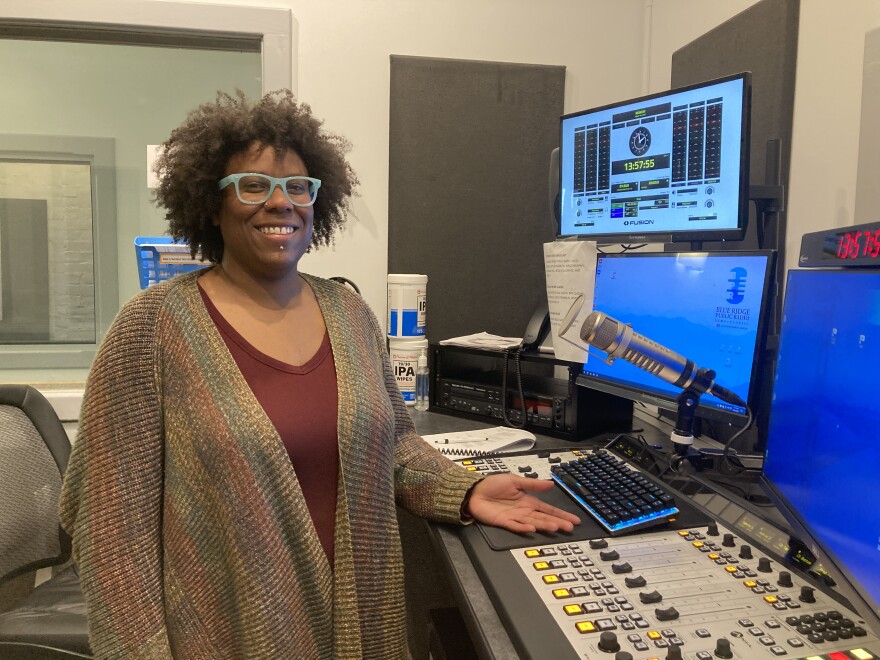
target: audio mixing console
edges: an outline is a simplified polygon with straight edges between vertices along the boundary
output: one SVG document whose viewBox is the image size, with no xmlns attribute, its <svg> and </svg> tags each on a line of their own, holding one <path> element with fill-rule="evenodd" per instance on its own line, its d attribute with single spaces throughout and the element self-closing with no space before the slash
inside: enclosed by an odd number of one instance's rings
<svg viewBox="0 0 880 660">
<path fill-rule="evenodd" d="M 664 528 L 612 538 L 533 534 L 500 549 L 480 526 L 466 527 L 460 536 L 517 650 L 524 658 L 641 660 L 790 659 L 868 660 L 880 657 L 879 637 L 842 597 L 765 547 L 781 548 L 764 527 L 759 543 L 743 534 L 744 529 L 755 529 L 753 521 L 744 526 L 705 517 L 706 524 L 682 529 Z M 562 451 L 460 460 L 472 471 L 509 472 L 547 479 L 553 465 L 590 453 Z M 671 491 L 680 500 L 688 499 Z"/>
</svg>

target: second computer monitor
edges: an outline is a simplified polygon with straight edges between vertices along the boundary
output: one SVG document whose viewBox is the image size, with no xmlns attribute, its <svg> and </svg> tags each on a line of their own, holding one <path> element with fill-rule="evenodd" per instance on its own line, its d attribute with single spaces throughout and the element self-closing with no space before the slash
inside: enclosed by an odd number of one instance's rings
<svg viewBox="0 0 880 660">
<path fill-rule="evenodd" d="M 575 236 L 603 243 L 699 241 L 741 239 L 747 222 L 750 107 L 750 73 L 740 74 L 567 115 L 561 117 L 560 154 L 560 236 Z"/>
<path fill-rule="evenodd" d="M 878 365 L 880 361 L 880 270 L 791 270 L 788 276 L 770 418 L 764 474 L 784 510 L 794 514 L 796 519 L 854 582 L 876 617 L 880 617 L 880 511 L 876 499 L 876 486 L 880 472 L 880 452 L 877 427 L 880 416 Z"/>
<path fill-rule="evenodd" d="M 630 324 L 634 331 L 693 361 L 695 365 L 716 371 L 716 382 L 752 404 L 756 397 L 760 352 L 763 346 L 768 284 L 774 253 L 770 251 L 742 252 L 633 253 L 598 256 L 593 308 L 623 323 Z M 608 364 L 593 350 L 579 380 L 579 384 L 675 411 L 681 389 L 621 359 Z M 746 414 L 745 409 L 724 402 L 706 393 L 701 399 L 698 414 L 704 417 L 731 421 Z"/>
</svg>

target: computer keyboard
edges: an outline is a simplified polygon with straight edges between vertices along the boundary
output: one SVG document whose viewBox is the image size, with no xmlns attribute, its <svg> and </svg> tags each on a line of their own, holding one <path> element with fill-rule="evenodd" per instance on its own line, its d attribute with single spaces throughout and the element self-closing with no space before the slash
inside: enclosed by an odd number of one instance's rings
<svg viewBox="0 0 880 660">
<path fill-rule="evenodd" d="M 604 528 L 614 536 L 669 522 L 679 511 L 672 496 L 642 474 L 630 468 L 603 448 L 589 455 L 552 467 L 551 478 Z"/>
</svg>

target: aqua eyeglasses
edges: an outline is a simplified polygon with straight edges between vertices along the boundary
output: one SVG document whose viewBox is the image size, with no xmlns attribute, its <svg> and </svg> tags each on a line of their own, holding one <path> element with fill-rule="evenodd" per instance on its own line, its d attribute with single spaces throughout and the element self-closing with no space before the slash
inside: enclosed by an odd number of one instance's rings
<svg viewBox="0 0 880 660">
<path fill-rule="evenodd" d="M 244 204 L 261 204 L 266 202 L 274 192 L 276 186 L 280 186 L 288 201 L 295 206 L 310 206 L 314 204 L 322 181 L 316 178 L 301 176 L 294 176 L 278 178 L 258 173 L 235 173 L 225 177 L 218 182 L 218 188 L 221 190 L 233 183 L 238 199 Z"/>
</svg>

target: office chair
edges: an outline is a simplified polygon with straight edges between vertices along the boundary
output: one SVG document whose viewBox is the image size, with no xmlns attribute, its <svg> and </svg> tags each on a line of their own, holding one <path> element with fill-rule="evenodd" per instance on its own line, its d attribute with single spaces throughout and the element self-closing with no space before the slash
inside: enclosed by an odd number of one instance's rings
<svg viewBox="0 0 880 660">
<path fill-rule="evenodd" d="M 15 577 L 43 568 L 67 563 L 71 555 L 71 541 L 59 524 L 59 502 L 62 480 L 70 454 L 70 442 L 53 408 L 37 390 L 28 385 L 0 385 L 0 586 Z M 33 659 L 89 658 L 87 611 L 74 566 L 70 566 L 37 587 L 11 610 L 0 613 L 0 658 Z"/>
</svg>

